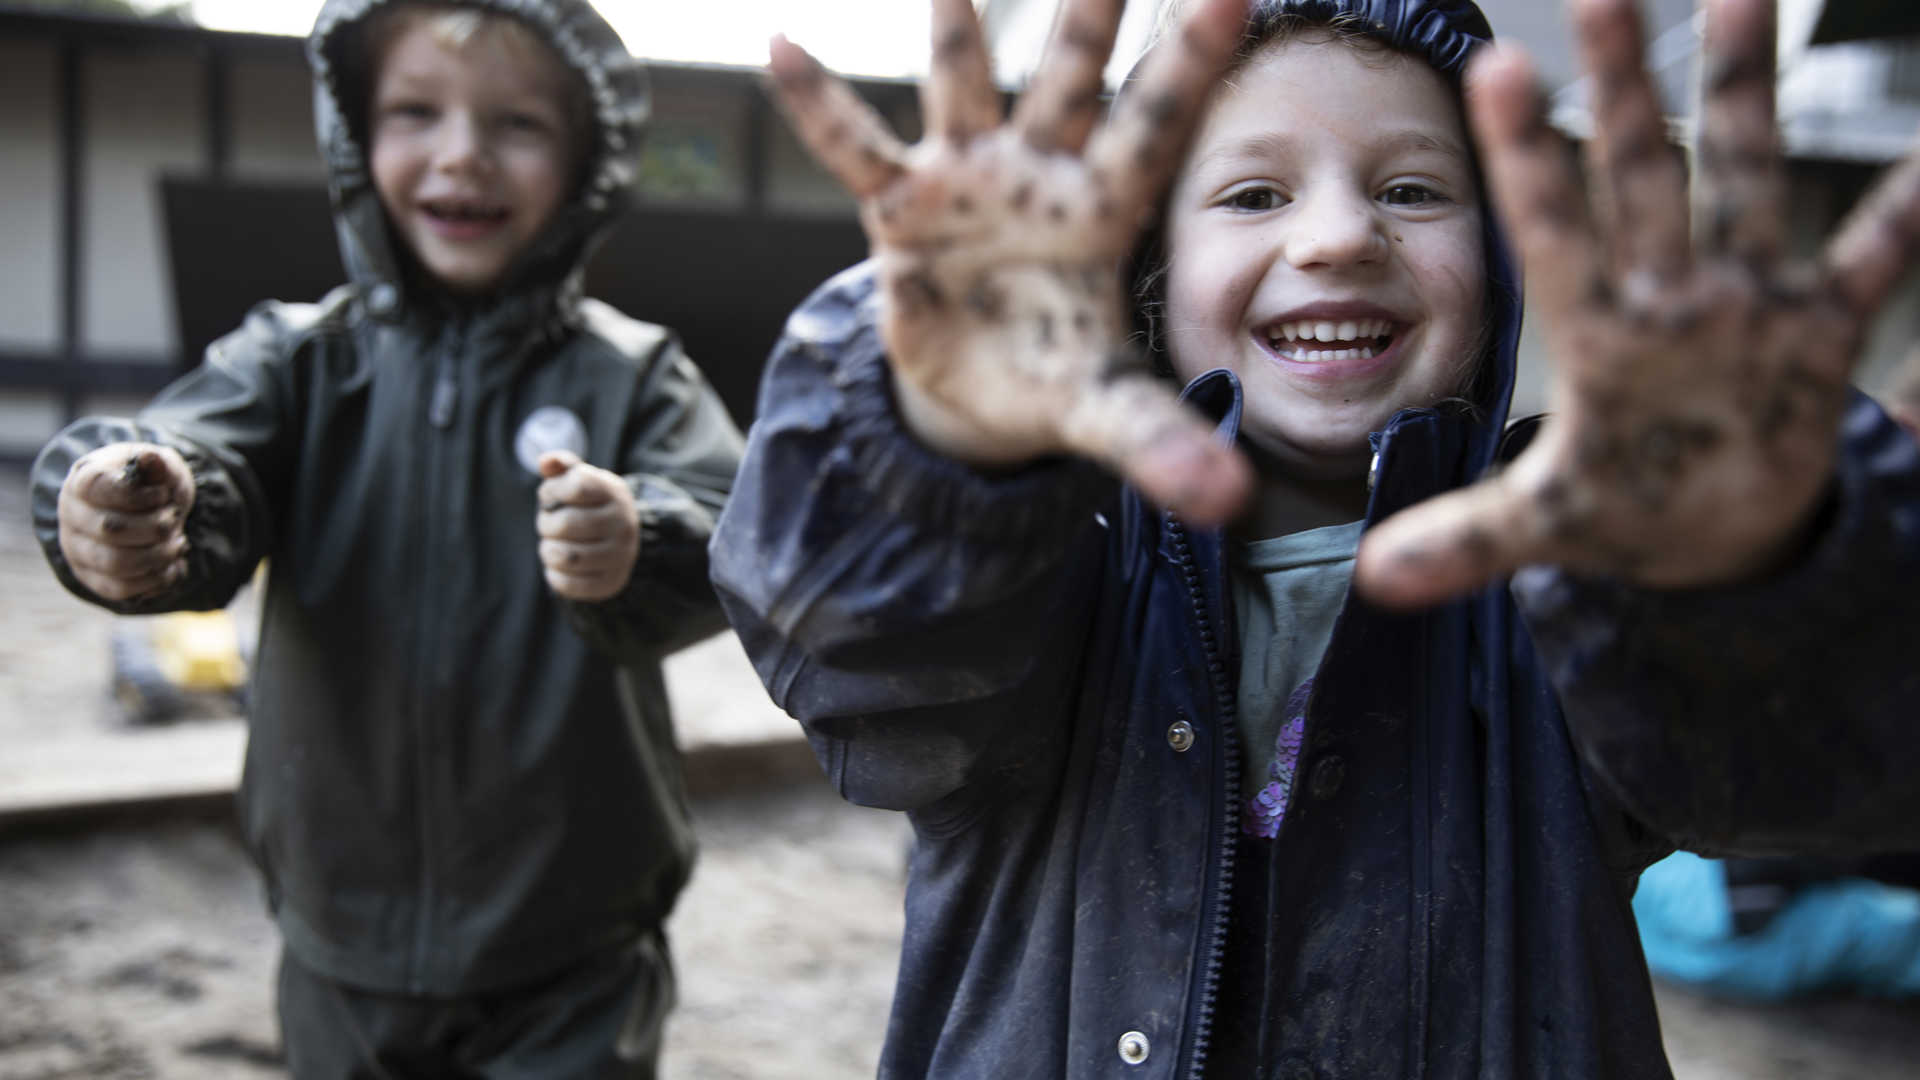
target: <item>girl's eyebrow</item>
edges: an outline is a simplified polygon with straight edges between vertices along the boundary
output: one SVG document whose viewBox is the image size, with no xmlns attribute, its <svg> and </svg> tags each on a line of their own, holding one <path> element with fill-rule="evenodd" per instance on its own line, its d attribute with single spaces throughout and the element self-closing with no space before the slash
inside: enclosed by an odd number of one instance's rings
<svg viewBox="0 0 1920 1080">
<path fill-rule="evenodd" d="M 1285 159 L 1298 153 L 1299 139 L 1287 132 L 1268 131 L 1219 146 L 1202 155 L 1193 165 L 1196 171 L 1214 166 L 1253 160 Z M 1472 160 L 1465 147 L 1456 139 L 1426 130 L 1409 128 L 1388 133 L 1369 141 L 1369 149 L 1380 154 L 1415 153 L 1435 153 L 1455 159 L 1461 166 L 1468 166 Z"/>
<path fill-rule="evenodd" d="M 1464 145 L 1452 138 L 1422 130 L 1409 129 L 1391 134 L 1375 142 L 1379 149 L 1391 152 L 1423 152 L 1436 153 L 1454 158 L 1464 165 L 1472 160 Z"/>
</svg>

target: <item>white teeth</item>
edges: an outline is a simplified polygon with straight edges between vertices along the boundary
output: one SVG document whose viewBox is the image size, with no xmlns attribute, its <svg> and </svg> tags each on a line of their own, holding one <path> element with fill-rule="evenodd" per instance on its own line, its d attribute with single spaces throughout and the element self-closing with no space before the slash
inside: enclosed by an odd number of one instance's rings
<svg viewBox="0 0 1920 1080">
<path fill-rule="evenodd" d="M 1282 357 L 1290 361 L 1305 363 L 1322 363 L 1354 359 L 1372 359 L 1377 355 L 1375 349 L 1370 346 L 1363 346 L 1358 348 L 1340 349 L 1281 349 L 1277 350 Z"/>
<path fill-rule="evenodd" d="M 1268 341 L 1277 348 L 1281 342 L 1372 342 L 1395 333 L 1394 323 L 1383 319 L 1366 319 L 1337 322 L 1329 321 L 1301 321 L 1274 325 L 1267 332 Z"/>
</svg>

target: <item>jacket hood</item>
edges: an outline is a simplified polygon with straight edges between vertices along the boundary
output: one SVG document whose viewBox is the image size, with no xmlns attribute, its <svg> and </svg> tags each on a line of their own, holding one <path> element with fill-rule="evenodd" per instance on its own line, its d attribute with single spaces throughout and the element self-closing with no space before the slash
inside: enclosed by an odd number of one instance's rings
<svg viewBox="0 0 1920 1080">
<path fill-rule="evenodd" d="M 632 200 L 642 136 L 651 109 L 646 73 L 612 28 L 585 0 L 436 0 L 433 6 L 469 8 L 514 17 L 535 32 L 585 84 L 592 122 L 591 145 L 574 192 L 506 274 L 491 299 L 495 306 L 509 306 L 539 320 L 551 315 L 570 321 L 576 316 L 585 261 Z M 315 78 L 316 134 L 326 166 L 337 235 L 345 268 L 375 317 L 392 320 L 421 298 L 407 296 L 408 288 L 419 288 L 388 224 L 372 180 L 366 119 L 372 76 L 364 42 L 367 20 L 377 12 L 412 0 L 327 0 L 307 41 L 307 53 Z"/>
</svg>

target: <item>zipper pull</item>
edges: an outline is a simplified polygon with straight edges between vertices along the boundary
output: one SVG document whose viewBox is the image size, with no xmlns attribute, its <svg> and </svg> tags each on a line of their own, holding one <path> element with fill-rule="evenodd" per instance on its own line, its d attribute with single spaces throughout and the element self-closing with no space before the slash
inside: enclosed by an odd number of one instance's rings
<svg viewBox="0 0 1920 1080">
<path fill-rule="evenodd" d="M 450 426 L 453 420 L 458 399 L 458 386 L 449 372 L 443 371 L 438 377 L 431 400 L 429 418 L 434 427 L 444 430 Z"/>
<path fill-rule="evenodd" d="M 429 409 L 429 421 L 435 428 L 444 430 L 452 426 L 459 398 L 459 391 L 456 375 L 458 370 L 459 356 L 465 335 L 462 327 L 456 325 L 449 333 L 447 342 L 438 365 L 438 371 Z"/>
</svg>

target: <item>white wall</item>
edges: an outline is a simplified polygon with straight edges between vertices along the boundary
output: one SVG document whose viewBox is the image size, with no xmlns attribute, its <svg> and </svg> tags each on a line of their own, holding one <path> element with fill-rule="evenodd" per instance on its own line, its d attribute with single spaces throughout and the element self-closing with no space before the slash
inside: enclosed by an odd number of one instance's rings
<svg viewBox="0 0 1920 1080">
<path fill-rule="evenodd" d="M 204 67 L 196 51 L 132 50 L 95 45 L 82 52 L 81 77 L 84 111 L 81 349 L 119 359 L 169 364 L 178 347 L 158 183 L 169 172 L 201 172 L 207 165 L 208 135 L 204 126 Z M 58 43 L 48 39 L 0 40 L 0 351 L 56 357 L 61 353 L 60 227 L 63 213 L 59 153 Z M 325 178 L 312 136 L 310 78 L 303 63 L 236 56 L 230 86 L 231 170 L 236 177 L 270 180 L 317 180 Z M 0 388 L 0 455 L 32 454 L 63 421 L 62 396 L 58 390 Z M 81 401 L 83 411 L 131 412 L 140 399 L 102 398 Z"/>
<path fill-rule="evenodd" d="M 60 342 L 59 238 L 60 204 L 56 136 L 59 119 L 49 104 L 55 99 L 56 62 L 53 47 L 39 41 L 0 41 L 0 194 L 0 286 L 0 349 L 53 350 Z"/>
<path fill-rule="evenodd" d="M 192 54 L 95 52 L 83 59 L 83 84 L 86 97 L 85 209 L 82 244 L 85 285 L 82 342 L 87 351 L 153 356 L 162 362 L 177 349 L 157 179 L 164 171 L 202 170 L 207 156 L 202 120 L 203 67 Z"/>
<path fill-rule="evenodd" d="M 158 183 L 164 174 L 205 170 L 209 138 L 204 126 L 204 68 L 197 54 L 186 51 L 139 52 L 94 47 L 83 54 L 81 76 L 85 115 L 82 263 L 82 349 L 123 358 L 166 361 L 178 348 Z M 60 343 L 59 229 L 61 220 L 57 101 L 57 46 L 49 40 L 0 41 L 0 348 L 31 352 L 56 352 Z M 325 178 L 312 133 L 310 78 L 303 64 L 242 57 L 234 60 L 230 87 L 232 176 L 249 179 L 318 181 Z"/>
</svg>

